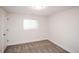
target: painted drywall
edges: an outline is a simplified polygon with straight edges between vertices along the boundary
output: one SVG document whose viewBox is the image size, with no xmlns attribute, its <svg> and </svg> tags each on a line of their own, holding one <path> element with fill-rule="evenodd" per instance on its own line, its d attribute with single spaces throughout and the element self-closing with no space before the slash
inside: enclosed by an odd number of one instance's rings
<svg viewBox="0 0 79 59">
<path fill-rule="evenodd" d="M 8 33 L 6 32 L 7 26 L 6 27 L 7 24 L 6 19 L 6 15 L 7 15 L 6 11 L 1 8 L 0 9 L 0 52 L 3 52 L 7 45 L 7 41 L 6 36 L 4 36 L 2 35 Z"/>
<path fill-rule="evenodd" d="M 70 52 L 79 52 L 79 7 L 75 7 L 77 8 L 74 8 L 64 11 L 61 12 L 56 14 L 49 17 L 49 37 L 50 41 L 54 42 L 55 43 L 60 46 L 66 50 Z"/>
<path fill-rule="evenodd" d="M 13 45 L 23 43 L 31 42 L 36 41 L 43 40 L 47 39 L 48 34 L 47 33 L 47 22 L 46 18 L 39 16 L 30 15 L 22 14 L 17 14 L 11 13 L 13 14 L 8 14 L 8 29 L 9 27 L 8 36 L 8 45 Z M 23 29 L 23 20 L 26 19 L 33 19 L 38 21 L 38 29 L 26 30 Z"/>
</svg>

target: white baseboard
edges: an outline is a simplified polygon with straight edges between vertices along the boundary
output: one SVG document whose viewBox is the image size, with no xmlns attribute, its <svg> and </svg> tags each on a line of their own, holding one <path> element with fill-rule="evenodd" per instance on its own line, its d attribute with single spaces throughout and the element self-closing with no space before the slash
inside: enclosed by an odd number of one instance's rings
<svg viewBox="0 0 79 59">
<path fill-rule="evenodd" d="M 48 41 L 52 41 L 50 42 L 54 43 L 62 48 L 67 51 L 71 53 L 72 51 L 69 50 L 65 48 L 61 45 L 54 41 L 50 40 Z"/>
<path fill-rule="evenodd" d="M 26 41 L 20 41 L 12 43 L 9 43 L 8 46 L 13 45 L 15 45 L 25 43 L 35 42 L 36 41 L 47 40 L 47 38 L 45 39 L 40 39 L 36 40 Z"/>
</svg>

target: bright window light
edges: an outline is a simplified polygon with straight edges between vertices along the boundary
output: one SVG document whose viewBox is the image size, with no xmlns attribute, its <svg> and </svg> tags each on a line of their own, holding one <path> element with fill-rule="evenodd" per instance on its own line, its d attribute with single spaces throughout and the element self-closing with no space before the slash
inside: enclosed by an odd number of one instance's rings
<svg viewBox="0 0 79 59">
<path fill-rule="evenodd" d="M 24 29 L 25 30 L 33 29 L 37 29 L 38 28 L 38 24 L 37 20 L 29 20 L 25 19 L 23 23 Z"/>
</svg>

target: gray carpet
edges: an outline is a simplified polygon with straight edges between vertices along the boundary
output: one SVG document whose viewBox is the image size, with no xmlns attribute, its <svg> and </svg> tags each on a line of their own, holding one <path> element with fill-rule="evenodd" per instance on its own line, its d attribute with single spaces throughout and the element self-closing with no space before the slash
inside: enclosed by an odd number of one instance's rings
<svg viewBox="0 0 79 59">
<path fill-rule="evenodd" d="M 47 40 L 41 40 L 43 41 L 32 42 L 28 43 L 20 44 L 9 46 L 6 48 L 5 53 L 68 53 L 68 52 L 55 44 Z"/>
</svg>

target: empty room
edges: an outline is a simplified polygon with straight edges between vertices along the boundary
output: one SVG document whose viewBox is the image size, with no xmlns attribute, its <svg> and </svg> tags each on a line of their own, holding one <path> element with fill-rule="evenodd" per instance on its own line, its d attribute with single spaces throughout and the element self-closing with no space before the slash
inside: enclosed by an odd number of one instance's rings
<svg viewBox="0 0 79 59">
<path fill-rule="evenodd" d="M 77 6 L 0 6 L 0 53 L 79 53 L 79 45 L 78 47 L 79 43 L 79 7 Z"/>
</svg>

